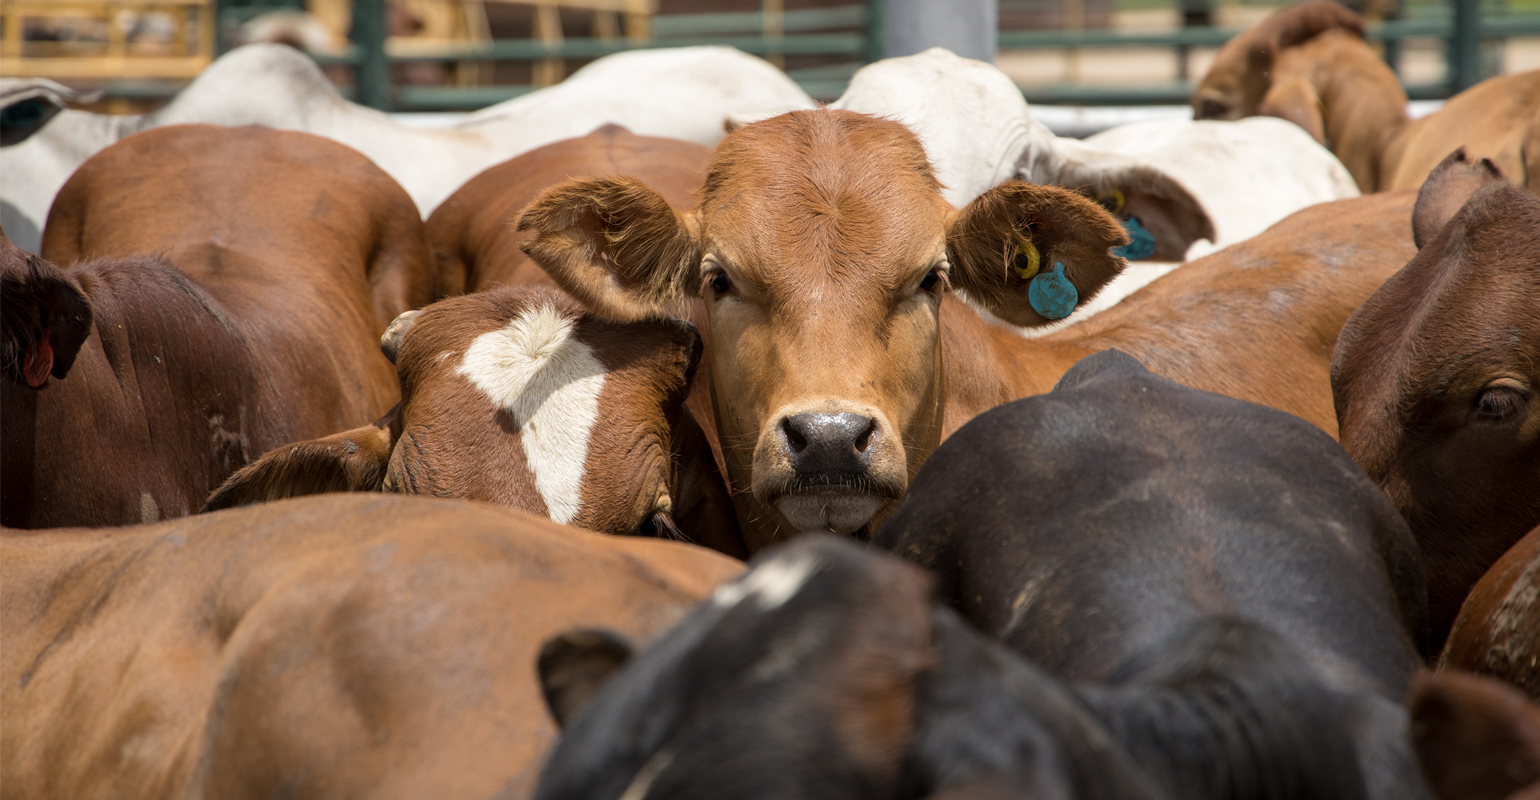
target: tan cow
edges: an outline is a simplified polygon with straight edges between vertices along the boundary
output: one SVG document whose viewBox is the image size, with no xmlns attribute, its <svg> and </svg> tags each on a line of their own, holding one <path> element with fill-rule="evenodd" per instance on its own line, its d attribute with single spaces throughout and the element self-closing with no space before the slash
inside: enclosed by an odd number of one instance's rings
<svg viewBox="0 0 1540 800">
<path fill-rule="evenodd" d="M 600 628 L 645 641 L 666 630 L 741 566 L 729 558 L 681 543 L 590 534 L 515 511 L 472 503 L 372 495 L 303 498 L 128 529 L 51 531 L 0 536 L 0 707 L 0 769 L 6 797 L 119 798 L 526 797 L 558 732 L 543 703 L 537 668 L 542 642 L 573 627 Z M 570 708 L 585 699 L 557 689 L 554 707 Z"/>
<path fill-rule="evenodd" d="M 1332 363 L 1331 378 L 1343 445 L 1368 476 L 1381 486 L 1407 519 L 1427 563 L 1429 619 L 1434 648 L 1440 647 L 1471 588 L 1510 547 L 1540 522 L 1540 250 L 1540 196 L 1507 183 L 1489 161 L 1471 162 L 1459 151 L 1437 169 L 1418 194 L 1413 220 L 1419 251 L 1354 313 L 1342 330 Z"/>
<path fill-rule="evenodd" d="M 209 499 L 206 510 L 329 491 L 382 491 L 491 502 L 598 532 L 681 536 L 733 555 L 744 555 L 734 515 L 709 445 L 683 403 L 702 350 L 699 336 L 691 324 L 675 320 L 618 324 L 598 319 L 552 288 L 501 287 L 446 300 L 404 315 L 390 327 L 383 343 L 399 374 L 403 402 L 375 424 L 277 448 L 230 477 Z"/>
<path fill-rule="evenodd" d="M 4 312 L 4 430 L 0 521 L 15 527 L 127 524 L 189 514 L 234 470 L 279 444 L 364 424 L 386 412 L 398 399 L 395 374 L 377 347 L 380 334 L 395 315 L 429 301 L 429 254 L 420 219 L 409 197 L 390 177 L 356 151 L 320 137 L 256 127 L 172 126 L 129 137 L 89 159 L 67 183 L 53 206 L 43 254 L 63 269 L 0 241 Z"/>
<path fill-rule="evenodd" d="M 1343 320 L 1410 252 L 1410 196 L 1356 199 L 1305 209 L 1252 240 L 1183 267 L 1095 317 L 1035 339 L 1023 338 L 1014 326 L 1042 327 L 1073 308 L 1067 283 L 1084 302 L 1124 266 L 1108 249 L 1127 241 L 1117 222 L 1094 202 L 1064 189 L 1008 181 L 957 210 L 944 201 L 917 138 L 897 123 L 843 111 L 823 110 L 787 114 L 737 129 L 715 150 L 699 210 L 681 213 L 638 181 L 621 178 L 569 182 L 543 193 L 519 223 L 539 234 L 525 249 L 554 279 L 596 312 L 619 320 L 655 317 L 672 301 L 699 296 L 706 304 L 714 411 L 738 515 L 750 552 L 800 531 L 827 530 L 864 536 L 893 509 L 916 470 L 943 437 L 983 410 L 1014 398 L 1048 391 L 1066 368 L 1088 354 L 1116 346 L 1181 382 L 1289 410 L 1334 433 L 1328 376 L 1329 353 Z M 958 289 L 1011 326 L 992 325 L 947 292 Z"/>
<path fill-rule="evenodd" d="M 1505 173 L 1533 188 L 1540 187 L 1540 160 L 1530 155 L 1540 150 L 1540 71 L 1491 78 L 1452 98 L 1440 111 L 1412 122 L 1406 112 L 1407 97 L 1395 74 L 1363 40 L 1364 20 L 1332 0 L 1313 0 L 1281 10 L 1224 45 L 1191 99 L 1196 119 L 1237 119 L 1252 115 L 1277 116 L 1297 123 L 1342 160 L 1363 192 L 1418 188 L 1443 158 L 1463 145 L 1473 157 L 1490 157 Z"/>
</svg>

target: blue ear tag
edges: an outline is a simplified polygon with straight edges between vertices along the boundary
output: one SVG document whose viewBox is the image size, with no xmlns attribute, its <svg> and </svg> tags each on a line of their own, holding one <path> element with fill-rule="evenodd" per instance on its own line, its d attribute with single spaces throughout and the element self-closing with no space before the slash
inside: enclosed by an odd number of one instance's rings
<svg viewBox="0 0 1540 800">
<path fill-rule="evenodd" d="M 1049 320 L 1063 319 L 1071 314 L 1078 304 L 1078 291 L 1065 275 L 1065 267 L 1062 262 L 1055 261 L 1051 273 L 1040 273 L 1029 282 L 1028 300 L 1031 306 L 1038 314 Z"/>
<path fill-rule="evenodd" d="M 1111 253 L 1131 261 L 1150 258 L 1154 254 L 1156 244 L 1154 235 L 1142 226 L 1136 217 L 1131 216 L 1120 222 L 1131 238 L 1131 242 L 1123 246 L 1112 248 Z"/>
</svg>

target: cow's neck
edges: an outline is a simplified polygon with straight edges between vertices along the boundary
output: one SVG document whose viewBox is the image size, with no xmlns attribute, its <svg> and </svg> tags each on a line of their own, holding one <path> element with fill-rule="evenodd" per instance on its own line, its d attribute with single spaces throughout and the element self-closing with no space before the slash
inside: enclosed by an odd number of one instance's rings
<svg viewBox="0 0 1540 800">
<path fill-rule="evenodd" d="M 1390 178 L 1394 165 L 1387 164 L 1386 154 L 1391 141 L 1409 122 L 1406 110 L 1407 97 L 1394 73 L 1367 46 L 1355 41 L 1353 45 L 1338 48 L 1315 65 L 1315 82 L 1323 107 L 1323 125 L 1328 147 L 1343 163 L 1364 193 L 1378 191 Z"/>
<path fill-rule="evenodd" d="M 943 419 L 942 434 L 943 439 L 981 413 L 1009 401 L 1050 391 L 1063 373 L 1090 350 L 1070 344 L 1038 338 L 1028 339 L 1008 325 L 987 321 L 961 300 L 949 296 L 943 305 L 941 318 L 942 373 L 945 389 L 942 404 Z"/>
</svg>

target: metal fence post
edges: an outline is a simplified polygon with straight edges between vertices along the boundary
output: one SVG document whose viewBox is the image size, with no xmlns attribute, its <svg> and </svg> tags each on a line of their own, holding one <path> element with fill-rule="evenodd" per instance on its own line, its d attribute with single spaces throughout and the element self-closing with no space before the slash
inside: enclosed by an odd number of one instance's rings
<svg viewBox="0 0 1540 800">
<path fill-rule="evenodd" d="M 886 0 L 864 0 L 865 10 L 865 24 L 866 58 L 867 63 L 872 63 L 885 58 L 885 12 Z"/>
<path fill-rule="evenodd" d="M 1474 85 L 1480 81 L 1481 63 L 1481 0 L 1451 0 L 1454 7 L 1453 29 L 1446 51 L 1452 93 L 1461 91 Z"/>
<path fill-rule="evenodd" d="M 353 0 L 353 39 L 360 56 L 354 73 L 358 102 L 370 107 L 387 111 L 390 107 L 389 64 L 385 53 L 386 15 L 384 0 Z"/>
</svg>

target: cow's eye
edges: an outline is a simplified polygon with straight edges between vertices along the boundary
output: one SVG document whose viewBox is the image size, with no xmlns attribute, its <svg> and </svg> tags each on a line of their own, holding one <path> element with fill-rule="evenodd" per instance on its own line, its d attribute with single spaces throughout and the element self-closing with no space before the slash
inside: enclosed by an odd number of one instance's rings
<svg viewBox="0 0 1540 800">
<path fill-rule="evenodd" d="M 939 269 L 933 269 L 927 273 L 918 286 L 922 291 L 929 292 L 933 291 L 943 284 L 943 275 Z"/>
<path fill-rule="evenodd" d="M 706 277 L 706 283 L 717 296 L 724 295 L 732 289 L 732 282 L 725 272 L 717 271 Z"/>
<path fill-rule="evenodd" d="M 1476 397 L 1473 410 L 1476 418 L 1488 422 L 1507 422 L 1519 415 L 1528 399 L 1528 394 L 1518 387 L 1502 384 L 1486 386 Z"/>
</svg>

